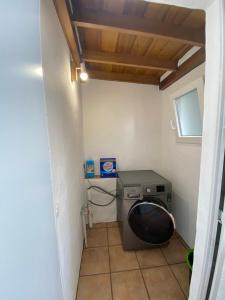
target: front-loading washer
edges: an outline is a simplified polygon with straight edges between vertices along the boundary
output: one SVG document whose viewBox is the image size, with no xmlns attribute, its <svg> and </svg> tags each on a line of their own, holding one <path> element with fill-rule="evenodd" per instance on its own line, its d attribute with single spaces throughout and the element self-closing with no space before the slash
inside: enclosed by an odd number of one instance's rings
<svg viewBox="0 0 225 300">
<path fill-rule="evenodd" d="M 158 174 L 151 170 L 146 170 L 142 171 L 122 171 L 118 172 L 117 187 L 117 215 L 122 241 L 123 248 L 126 250 L 135 250 L 160 246 L 168 243 L 174 232 L 175 228 L 175 222 L 171 212 L 171 200 L 172 186 L 170 182 Z"/>
</svg>

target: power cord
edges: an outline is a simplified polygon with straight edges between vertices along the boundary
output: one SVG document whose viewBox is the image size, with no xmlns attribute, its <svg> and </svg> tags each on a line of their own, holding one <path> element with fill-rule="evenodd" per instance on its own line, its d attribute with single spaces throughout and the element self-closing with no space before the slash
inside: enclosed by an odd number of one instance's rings
<svg viewBox="0 0 225 300">
<path fill-rule="evenodd" d="M 110 192 L 106 190 L 105 189 L 98 186 L 91 185 L 91 184 L 89 181 L 90 187 L 89 185 L 88 190 L 93 189 L 98 192 L 101 193 L 108 195 L 114 198 L 109 202 L 105 204 L 101 204 L 93 202 L 92 200 L 89 200 L 87 201 L 94 205 L 96 206 L 103 207 L 104 207 L 108 206 L 116 200 L 117 196 L 117 195 L 113 193 L 115 191 L 110 191 Z"/>
</svg>

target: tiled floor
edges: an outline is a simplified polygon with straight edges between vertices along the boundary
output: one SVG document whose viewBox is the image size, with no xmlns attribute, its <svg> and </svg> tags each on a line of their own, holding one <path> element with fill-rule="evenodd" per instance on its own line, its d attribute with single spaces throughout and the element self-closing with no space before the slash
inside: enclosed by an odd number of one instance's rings
<svg viewBox="0 0 225 300">
<path fill-rule="evenodd" d="M 77 300 L 173 300 L 187 300 L 189 287 L 188 270 L 184 262 L 184 258 L 186 250 L 184 244 L 177 234 L 175 235 L 168 246 L 161 248 L 147 250 L 131 251 L 124 251 L 121 244 L 121 240 L 117 222 L 107 223 L 95 224 L 92 230 L 88 230 L 88 248 L 84 249 L 81 263 L 80 276 L 77 294 Z"/>
</svg>

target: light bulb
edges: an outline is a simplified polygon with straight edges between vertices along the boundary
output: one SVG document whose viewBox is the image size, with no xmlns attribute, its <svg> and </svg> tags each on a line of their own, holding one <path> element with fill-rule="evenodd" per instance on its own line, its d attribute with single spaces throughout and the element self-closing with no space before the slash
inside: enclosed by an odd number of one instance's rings
<svg viewBox="0 0 225 300">
<path fill-rule="evenodd" d="M 80 72 L 80 76 L 79 74 L 81 80 L 83 81 L 87 81 L 88 80 L 88 76 L 87 72 Z"/>
</svg>

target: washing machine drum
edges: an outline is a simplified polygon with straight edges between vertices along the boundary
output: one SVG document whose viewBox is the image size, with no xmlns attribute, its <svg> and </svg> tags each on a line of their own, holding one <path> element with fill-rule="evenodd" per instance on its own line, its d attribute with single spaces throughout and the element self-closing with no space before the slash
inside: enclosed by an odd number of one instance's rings
<svg viewBox="0 0 225 300">
<path fill-rule="evenodd" d="M 128 218 L 129 224 L 132 230 L 136 235 L 138 237 L 142 240 L 146 242 L 154 245 L 158 245 L 166 243 L 172 236 L 174 232 L 175 228 L 175 224 L 173 216 L 170 214 L 161 200 L 154 198 L 150 200 L 138 201 L 130 208 L 130 210 L 128 214 Z"/>
</svg>

